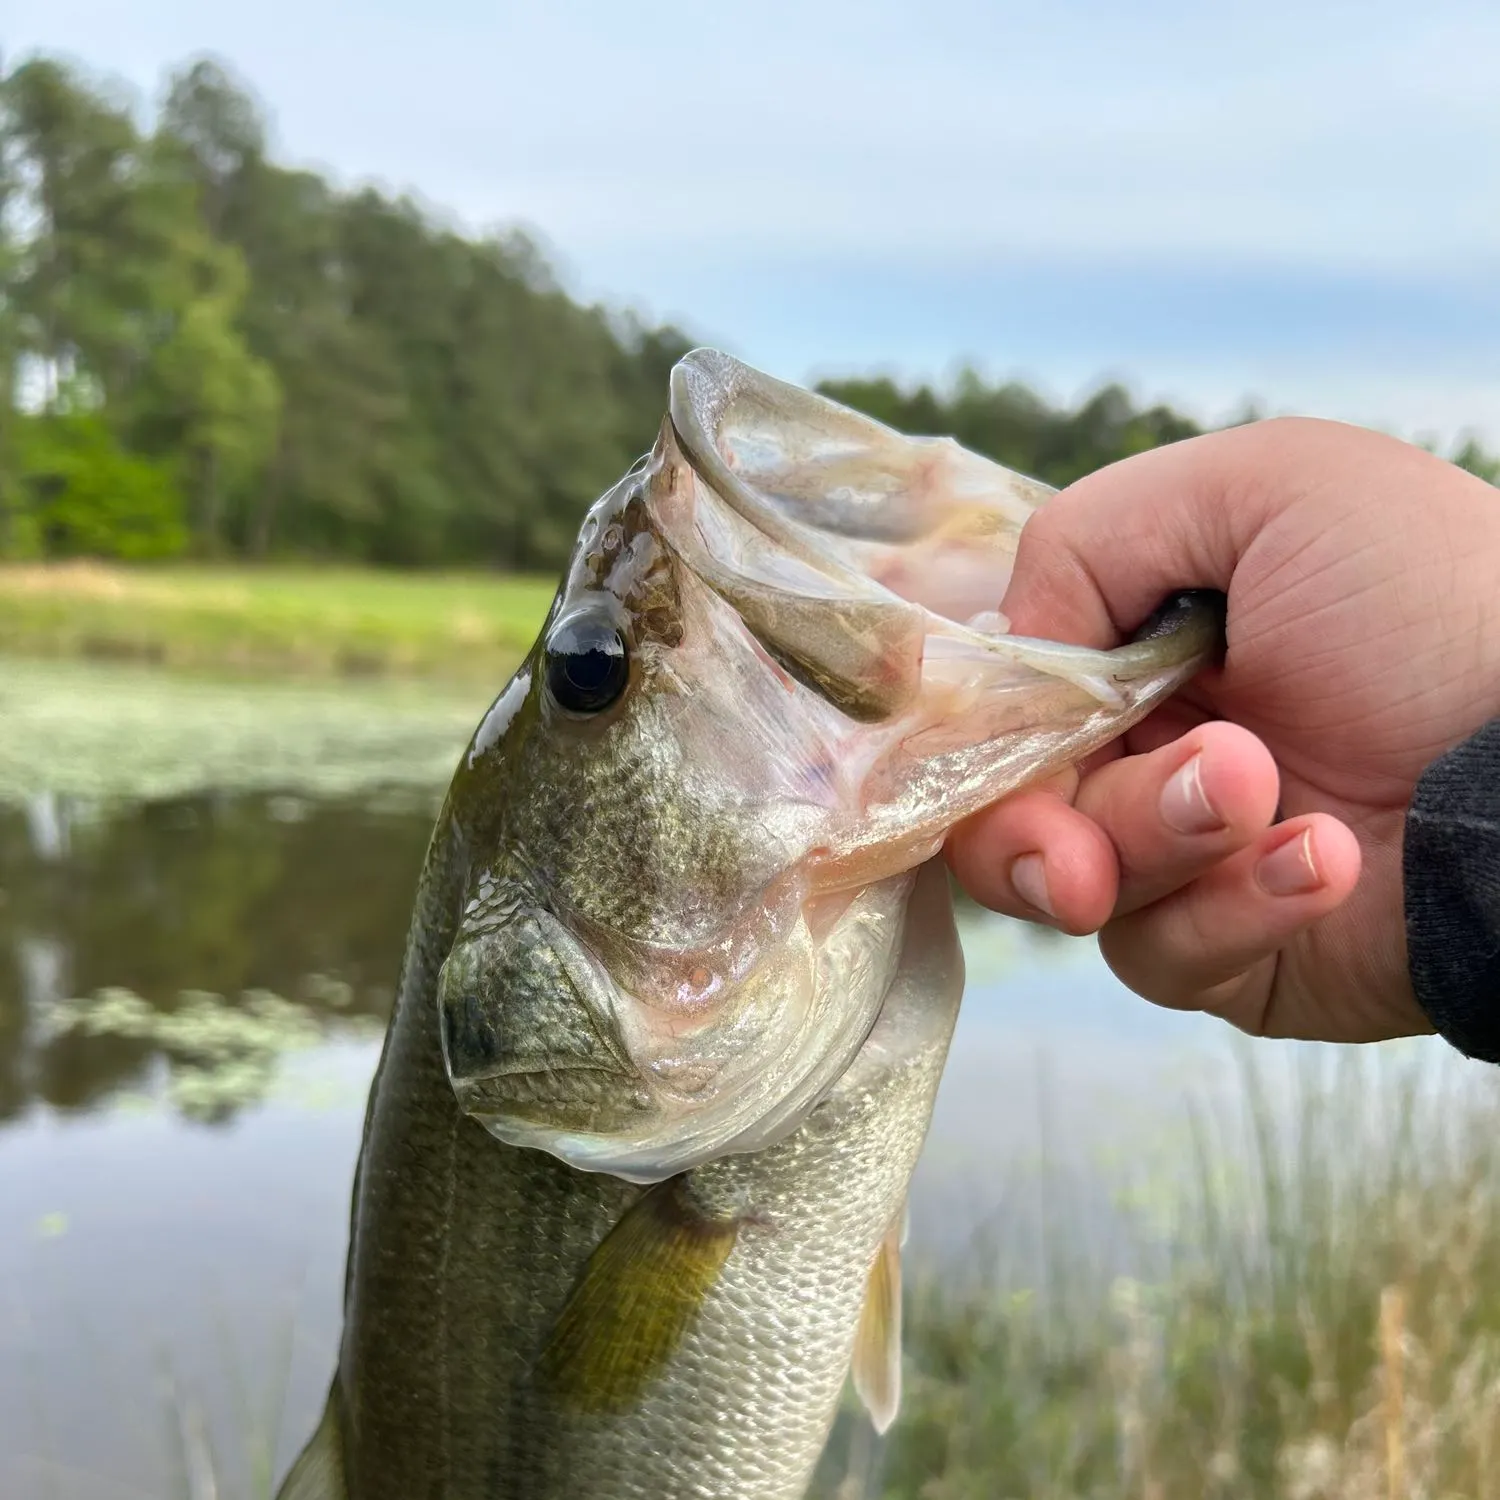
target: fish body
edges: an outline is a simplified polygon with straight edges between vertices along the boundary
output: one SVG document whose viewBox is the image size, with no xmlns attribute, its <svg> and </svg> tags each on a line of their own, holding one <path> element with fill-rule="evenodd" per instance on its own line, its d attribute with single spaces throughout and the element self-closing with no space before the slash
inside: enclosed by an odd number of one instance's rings
<svg viewBox="0 0 1500 1500">
<path fill-rule="evenodd" d="M 1124 730 L 1200 666 L 1218 637 L 1213 608 L 1187 603 L 1146 640 L 1105 654 L 1013 638 L 993 613 L 1021 525 L 1048 491 L 942 440 L 912 440 L 706 350 L 674 370 L 669 415 L 653 454 L 592 509 L 536 648 L 480 725 L 450 788 L 422 873 L 401 985 L 371 1096 L 355 1187 L 343 1343 L 323 1422 L 282 1489 L 291 1500 L 799 1500 L 819 1455 L 847 1374 L 882 1429 L 900 1403 L 900 1253 L 907 1188 L 923 1141 L 962 990 L 962 966 L 939 848 L 952 824 L 992 799 L 1086 754 Z"/>
</svg>

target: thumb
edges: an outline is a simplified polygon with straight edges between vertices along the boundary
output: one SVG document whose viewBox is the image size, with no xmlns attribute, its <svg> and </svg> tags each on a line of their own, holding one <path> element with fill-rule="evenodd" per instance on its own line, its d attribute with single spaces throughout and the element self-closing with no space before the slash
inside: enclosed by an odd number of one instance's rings
<svg viewBox="0 0 1500 1500">
<path fill-rule="evenodd" d="M 1189 588 L 1211 588 L 1227 593 L 1237 564 L 1265 520 L 1278 486 L 1268 482 L 1268 466 L 1286 472 L 1289 448 L 1302 447 L 1305 435 L 1287 430 L 1331 424 L 1278 419 L 1210 434 L 1139 454 L 1091 474 L 1048 500 L 1025 525 L 1002 608 L 1013 632 L 1091 646 L 1109 646 L 1130 635 L 1167 595 Z"/>
</svg>

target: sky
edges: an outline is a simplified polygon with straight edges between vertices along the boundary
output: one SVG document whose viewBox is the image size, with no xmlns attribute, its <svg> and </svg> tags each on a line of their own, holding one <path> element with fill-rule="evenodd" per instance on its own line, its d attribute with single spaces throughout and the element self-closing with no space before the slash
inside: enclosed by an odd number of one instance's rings
<svg viewBox="0 0 1500 1500">
<path fill-rule="evenodd" d="M 0 41 L 9 60 L 35 49 L 66 53 L 155 97 L 167 67 L 206 52 L 231 65 L 266 105 L 279 158 L 411 193 L 473 232 L 518 224 L 538 235 L 572 292 L 666 319 L 790 380 L 861 371 L 943 380 L 966 362 L 990 377 L 1023 377 L 1055 400 L 1074 401 L 1108 378 L 1212 421 L 1258 407 L 1335 416 L 1449 444 L 1466 427 L 1500 443 L 1500 5 L 1493 0 L 1133 0 L 905 0 L 763 0 L 753 5 L 652 0 L 364 0 L 270 0 L 224 8 L 183 0 L 0 0 Z"/>
</svg>

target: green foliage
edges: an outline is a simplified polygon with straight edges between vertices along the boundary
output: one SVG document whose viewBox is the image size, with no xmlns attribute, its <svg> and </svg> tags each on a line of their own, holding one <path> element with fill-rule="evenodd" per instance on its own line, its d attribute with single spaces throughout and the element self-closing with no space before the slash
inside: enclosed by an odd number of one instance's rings
<svg viewBox="0 0 1500 1500">
<path fill-rule="evenodd" d="M 204 226 L 241 256 L 250 280 L 236 322 L 251 353 L 276 377 L 281 410 L 264 468 L 231 485 L 222 527 L 224 544 L 251 554 L 341 555 L 381 562 L 466 562 L 520 568 L 557 566 L 570 546 L 583 510 L 653 438 L 665 391 L 663 355 L 678 356 L 689 344 L 673 331 L 614 324 L 601 310 L 577 306 L 556 286 L 536 249 L 522 237 L 470 239 L 439 223 L 412 203 L 366 190 L 341 195 L 313 174 L 287 170 L 267 161 L 258 110 L 243 88 L 216 66 L 199 62 L 173 79 L 159 129 L 191 165 Z"/>
<path fill-rule="evenodd" d="M 1500 455 L 1491 455 L 1481 448 L 1476 439 L 1468 437 L 1454 455 L 1453 462 L 1493 485 L 1500 485 Z"/>
<path fill-rule="evenodd" d="M 250 352 L 235 327 L 245 281 L 242 261 L 234 250 L 217 246 L 203 257 L 203 291 L 183 307 L 169 335 L 154 353 L 148 372 L 156 449 L 180 452 L 192 472 L 199 499 L 198 533 L 205 549 L 215 549 L 220 539 L 220 512 L 222 491 L 258 476 L 275 440 L 282 391 L 270 366 Z"/>
<path fill-rule="evenodd" d="M 38 535 L 49 552 L 142 556 L 180 550 L 180 537 L 144 524 L 146 492 L 172 489 L 152 478 L 153 464 L 170 464 L 195 503 L 199 544 L 211 548 L 218 542 L 220 490 L 251 478 L 270 452 L 279 397 L 273 372 L 247 349 L 238 322 L 246 278 L 238 252 L 214 241 L 202 217 L 199 186 L 170 136 L 140 134 L 128 103 L 91 90 L 59 63 L 39 58 L 16 67 L 2 85 L 4 149 L 22 211 L 12 220 L 7 303 L 15 309 L 16 349 L 40 376 L 43 417 L 58 418 L 84 392 L 92 411 L 84 430 L 67 432 L 60 446 L 74 453 L 64 517 L 12 515 L 10 530 Z M 110 495 L 111 482 L 127 491 L 90 523 L 83 508 Z M 114 540 L 129 515 L 129 539 Z"/>
<path fill-rule="evenodd" d="M 139 498 L 150 466 L 171 466 L 193 550 L 203 556 L 280 556 L 552 570 L 565 558 L 584 508 L 652 443 L 663 414 L 667 370 L 690 343 L 680 332 L 574 303 L 556 283 L 537 248 L 521 235 L 466 236 L 410 201 L 365 189 L 344 193 L 318 175 L 272 162 L 260 106 L 220 64 L 196 60 L 170 76 L 154 119 L 121 92 L 51 58 L 30 58 L 0 77 L 0 556 L 92 550 L 121 555 L 115 520 L 86 524 L 79 507 L 103 489 L 74 485 L 65 527 L 42 524 L 17 471 L 21 399 L 58 416 L 66 393 L 84 391 L 118 452 L 149 467 L 121 472 Z M 1109 385 L 1074 410 L 1055 409 L 1018 384 L 990 386 L 968 371 L 945 393 L 875 379 L 829 382 L 826 391 L 907 431 L 953 434 L 967 445 L 1059 486 L 1116 459 L 1196 433 L 1196 424 L 1163 406 L 1137 410 L 1124 390 Z M 1493 479 L 1498 463 L 1470 443 L 1459 461 Z"/>
<path fill-rule="evenodd" d="M 10 555 L 93 556 L 135 560 L 169 557 L 181 553 L 186 543 L 181 496 L 170 464 L 122 449 L 100 411 L 72 410 L 13 421 L 17 504 L 10 525 Z"/>
</svg>

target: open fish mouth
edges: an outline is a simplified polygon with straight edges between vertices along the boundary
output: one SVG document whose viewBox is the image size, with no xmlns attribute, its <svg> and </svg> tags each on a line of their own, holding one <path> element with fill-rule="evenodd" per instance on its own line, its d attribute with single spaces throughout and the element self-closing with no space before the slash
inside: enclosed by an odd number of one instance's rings
<svg viewBox="0 0 1500 1500">
<path fill-rule="evenodd" d="M 942 438 L 908 438 L 826 399 L 767 377 L 713 350 L 696 350 L 673 368 L 668 416 L 653 454 L 592 508 L 538 645 L 477 736 L 468 763 L 498 767 L 497 851 L 476 882 L 439 986 L 445 1063 L 460 1103 L 502 1141 L 549 1151 L 576 1167 L 651 1183 L 723 1154 L 758 1150 L 790 1134 L 847 1071 L 875 1025 L 899 962 L 912 879 L 958 822 L 992 801 L 1086 756 L 1130 727 L 1196 672 L 1222 643 L 1222 601 L 1185 594 L 1130 643 L 1107 652 L 1012 636 L 997 611 L 1024 524 L 1052 492 Z"/>
<path fill-rule="evenodd" d="M 1085 755 L 1124 732 L 1197 671 L 1223 643 L 1223 598 L 1190 591 L 1171 603 L 1129 643 L 1107 652 L 1012 635 L 997 606 L 1009 580 L 1022 528 L 1053 491 L 942 438 L 908 437 L 813 393 L 770 378 L 715 350 L 696 350 L 671 372 L 669 415 L 649 496 L 665 539 L 695 576 L 724 601 L 770 661 L 841 717 L 842 729 L 823 729 L 821 766 L 841 785 L 845 837 L 829 839 L 821 882 L 825 887 L 909 868 L 936 851 L 946 831 L 990 801 Z M 859 848 L 854 870 L 840 870 L 840 853 Z M 869 859 L 883 845 L 889 859 Z"/>
</svg>

